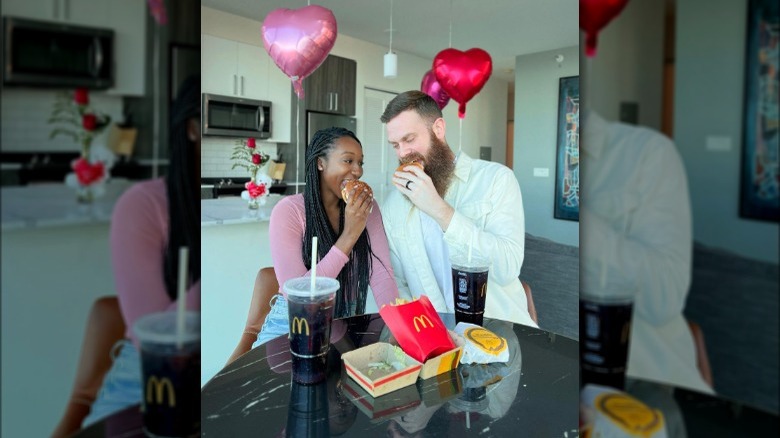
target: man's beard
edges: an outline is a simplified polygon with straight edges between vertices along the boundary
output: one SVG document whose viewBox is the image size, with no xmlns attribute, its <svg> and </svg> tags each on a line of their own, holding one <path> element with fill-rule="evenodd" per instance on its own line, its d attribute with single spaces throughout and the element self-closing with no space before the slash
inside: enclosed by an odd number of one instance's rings
<svg viewBox="0 0 780 438">
<path fill-rule="evenodd" d="M 424 162 L 424 171 L 431 178 L 432 182 L 438 193 L 443 199 L 451 183 L 455 167 L 455 159 L 454 154 L 446 143 L 436 137 L 432 130 L 429 130 L 430 140 L 431 144 L 428 152 L 428 156 L 425 157 L 415 151 L 411 153 L 398 162 L 404 164 L 415 160 Z"/>
</svg>

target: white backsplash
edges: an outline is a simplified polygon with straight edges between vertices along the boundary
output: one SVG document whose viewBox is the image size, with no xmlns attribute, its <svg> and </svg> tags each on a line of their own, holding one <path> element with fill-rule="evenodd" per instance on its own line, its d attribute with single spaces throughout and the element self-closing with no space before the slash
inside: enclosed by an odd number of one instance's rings
<svg viewBox="0 0 780 438">
<path fill-rule="evenodd" d="M 205 137 L 202 139 L 201 152 L 201 177 L 208 178 L 235 177 L 242 177 L 247 178 L 250 176 L 246 169 L 242 168 L 231 169 L 234 163 L 231 157 L 238 138 L 220 137 Z M 257 141 L 257 149 L 269 155 L 271 160 L 277 157 L 277 144 L 273 143 Z"/>
<path fill-rule="evenodd" d="M 54 126 L 48 123 L 56 97 L 64 90 L 43 90 L 28 88 L 14 88 L 4 87 L 2 91 L 2 129 L 0 129 L 0 144 L 3 152 L 79 152 L 81 147 L 68 136 L 60 135 L 52 139 L 48 138 Z M 112 118 L 112 122 L 122 122 L 122 98 L 118 96 L 109 96 L 102 92 L 90 91 L 90 106 L 100 112 L 109 114 Z M 107 128 L 94 142 L 103 142 L 108 131 Z"/>
</svg>

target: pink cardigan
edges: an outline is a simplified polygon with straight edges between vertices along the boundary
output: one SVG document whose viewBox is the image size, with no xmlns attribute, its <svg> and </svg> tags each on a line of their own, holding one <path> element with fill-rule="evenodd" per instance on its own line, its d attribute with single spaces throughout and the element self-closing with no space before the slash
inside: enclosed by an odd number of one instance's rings
<svg viewBox="0 0 780 438">
<path fill-rule="evenodd" d="M 284 282 L 290 279 L 310 275 L 303 262 L 302 253 L 302 243 L 305 227 L 305 208 L 303 194 L 284 197 L 273 209 L 270 220 L 270 242 L 272 259 L 281 293 Z M 366 226 L 375 258 L 372 262 L 372 273 L 369 283 L 378 308 L 385 304 L 392 304 L 398 296 L 398 291 L 391 266 L 388 242 L 385 234 L 379 207 L 374 199 L 373 211 L 369 215 Z M 336 278 L 349 260 L 347 255 L 333 245 L 326 256 L 317 263 L 317 276 Z"/>
<path fill-rule="evenodd" d="M 165 250 L 168 239 L 168 206 L 165 180 L 160 178 L 138 183 L 127 190 L 117 202 L 112 215 L 110 238 L 113 270 L 116 289 L 124 321 L 127 327 L 125 336 L 138 345 L 132 330 L 133 323 L 138 319 L 150 313 L 175 310 L 177 301 L 171 300 L 167 294 L 164 280 L 163 263 Z M 190 286 L 186 294 L 186 309 L 200 311 L 200 280 Z"/>
</svg>

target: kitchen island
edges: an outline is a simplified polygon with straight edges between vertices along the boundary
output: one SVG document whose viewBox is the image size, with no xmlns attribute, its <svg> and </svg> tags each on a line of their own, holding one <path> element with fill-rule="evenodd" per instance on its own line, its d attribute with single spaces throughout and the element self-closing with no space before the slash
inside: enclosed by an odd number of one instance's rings
<svg viewBox="0 0 780 438">
<path fill-rule="evenodd" d="M 246 201 L 238 197 L 227 197 L 201 200 L 201 309 L 201 345 L 202 351 L 201 382 L 202 386 L 222 368 L 237 344 L 243 331 L 252 296 L 253 285 L 259 269 L 272 265 L 269 240 L 269 222 L 271 210 L 280 199 L 280 195 L 269 195 L 265 204 L 256 210 L 250 210 Z"/>
<path fill-rule="evenodd" d="M 3 419 L 7 430 L 25 430 L 32 436 L 48 436 L 61 416 L 71 391 L 77 367 L 88 313 L 94 301 L 100 296 L 115 295 L 109 244 L 110 219 L 116 200 L 133 182 L 114 178 L 107 184 L 105 195 L 89 205 L 77 204 L 74 190 L 61 183 L 52 183 L 0 188 L 2 239 L 2 273 L 1 277 L 2 303 L 2 377 Z"/>
</svg>

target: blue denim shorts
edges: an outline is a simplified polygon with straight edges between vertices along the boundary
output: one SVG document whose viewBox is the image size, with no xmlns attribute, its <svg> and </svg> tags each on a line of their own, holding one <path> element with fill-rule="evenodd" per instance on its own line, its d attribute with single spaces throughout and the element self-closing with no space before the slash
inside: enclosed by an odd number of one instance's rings
<svg viewBox="0 0 780 438">
<path fill-rule="evenodd" d="M 141 368 L 139 352 L 128 338 L 117 342 L 112 348 L 112 354 L 113 362 L 112 366 L 104 378 L 101 388 L 95 401 L 92 405 L 90 414 L 84 419 L 82 427 L 86 427 L 98 421 L 111 414 L 141 402 L 142 398 L 141 375 Z M 114 353 L 119 349 L 118 354 Z"/>
<path fill-rule="evenodd" d="M 289 333 L 289 327 L 288 306 L 285 297 L 281 294 L 275 295 L 275 303 L 272 298 L 271 310 L 267 316 L 256 341 L 252 344 L 252 349 L 271 340 L 279 336 Z"/>
</svg>

